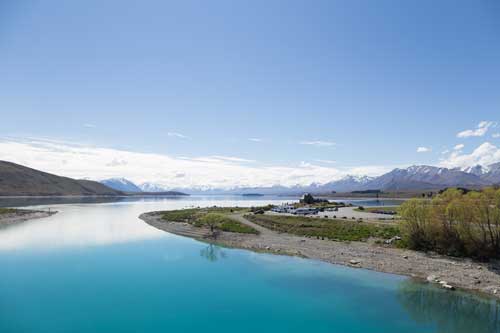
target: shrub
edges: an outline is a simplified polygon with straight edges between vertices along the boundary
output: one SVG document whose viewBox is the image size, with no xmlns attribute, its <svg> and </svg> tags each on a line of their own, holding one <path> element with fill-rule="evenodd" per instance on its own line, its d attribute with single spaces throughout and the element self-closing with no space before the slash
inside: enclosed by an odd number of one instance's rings
<svg viewBox="0 0 500 333">
<path fill-rule="evenodd" d="M 430 201 L 417 199 L 409 200 L 401 206 L 401 215 L 403 219 L 402 229 L 405 240 L 410 248 L 418 250 L 432 250 L 440 253 L 457 256 L 468 256 L 483 259 L 496 258 L 500 257 L 500 190 L 488 188 L 482 191 L 470 191 L 466 193 L 457 189 L 449 189 L 443 192 Z"/>
</svg>

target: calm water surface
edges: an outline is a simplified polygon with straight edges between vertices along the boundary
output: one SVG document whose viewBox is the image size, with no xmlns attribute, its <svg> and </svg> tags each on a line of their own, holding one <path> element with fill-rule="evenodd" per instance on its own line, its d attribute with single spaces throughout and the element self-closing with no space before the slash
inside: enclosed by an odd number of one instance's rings
<svg viewBox="0 0 500 333">
<path fill-rule="evenodd" d="M 215 198 L 192 197 L 179 199 L 141 199 L 103 203 L 76 203 L 42 206 L 58 210 L 58 214 L 51 217 L 0 230 L 0 332 L 218 332 L 500 332 L 500 311 L 497 302 L 459 292 L 448 292 L 429 285 L 415 283 L 404 277 L 332 265 L 310 260 L 221 248 L 161 232 L 140 221 L 136 216 L 146 211 L 194 206 L 229 205 L 249 206 L 283 202 L 284 198 L 244 199 L 240 197 L 225 197 Z"/>
</svg>

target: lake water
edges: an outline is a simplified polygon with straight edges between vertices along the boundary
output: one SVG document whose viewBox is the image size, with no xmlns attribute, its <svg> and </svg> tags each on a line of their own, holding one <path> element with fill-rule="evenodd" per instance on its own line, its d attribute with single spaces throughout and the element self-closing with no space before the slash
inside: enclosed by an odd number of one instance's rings
<svg viewBox="0 0 500 333">
<path fill-rule="evenodd" d="M 41 206 L 58 210 L 58 214 L 46 219 L 38 220 L 0 230 L 0 332 L 95 332 L 399 332 L 500 332 L 499 306 L 496 301 L 458 292 L 449 292 L 431 285 L 416 283 L 404 277 L 326 264 L 317 261 L 216 247 L 156 230 L 137 218 L 142 212 L 195 206 L 228 205 L 250 206 L 287 201 L 282 198 L 191 197 L 179 199 L 141 199 L 103 203 L 76 203 Z"/>
</svg>

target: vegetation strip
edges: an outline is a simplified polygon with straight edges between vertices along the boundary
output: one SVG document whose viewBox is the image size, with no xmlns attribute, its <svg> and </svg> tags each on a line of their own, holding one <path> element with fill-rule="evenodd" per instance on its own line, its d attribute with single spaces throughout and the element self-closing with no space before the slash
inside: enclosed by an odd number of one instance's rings
<svg viewBox="0 0 500 333">
<path fill-rule="evenodd" d="M 227 208 L 213 207 L 211 208 L 187 209 L 161 212 L 163 220 L 171 222 L 184 222 L 200 228 L 204 227 L 208 228 L 213 232 L 217 230 L 221 231 L 248 234 L 258 234 L 258 231 L 230 217 L 230 214 L 248 212 L 248 209 L 234 208 Z"/>
<path fill-rule="evenodd" d="M 250 214 L 245 216 L 249 220 L 259 225 L 277 232 L 293 234 L 301 236 L 312 237 L 341 241 L 365 241 L 371 238 L 389 239 L 400 234 L 398 226 L 382 226 L 372 223 L 368 223 L 337 220 L 328 220 L 306 217 L 271 215 L 256 215 Z"/>
</svg>

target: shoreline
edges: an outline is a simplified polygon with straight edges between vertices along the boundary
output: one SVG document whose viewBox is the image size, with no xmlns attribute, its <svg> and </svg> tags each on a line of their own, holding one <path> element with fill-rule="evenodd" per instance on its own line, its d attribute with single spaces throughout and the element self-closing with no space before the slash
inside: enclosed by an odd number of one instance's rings
<svg viewBox="0 0 500 333">
<path fill-rule="evenodd" d="M 50 211 L 52 212 L 47 211 L 35 210 L 19 209 L 15 209 L 15 211 L 7 213 L 0 214 L 0 229 L 6 228 L 13 225 L 17 225 L 31 220 L 39 219 L 51 216 L 57 213 L 57 211 Z"/>
<path fill-rule="evenodd" d="M 254 235 L 225 232 L 220 232 L 215 239 L 211 237 L 208 229 L 195 227 L 187 223 L 163 221 L 160 212 L 150 212 L 141 214 L 139 218 L 148 224 L 160 230 L 200 241 L 229 247 L 274 254 L 295 256 L 323 261 L 328 263 L 372 270 L 387 273 L 407 276 L 422 281 L 427 281 L 441 286 L 445 285 L 471 292 L 475 292 L 500 299 L 500 262 L 481 263 L 468 259 L 457 258 L 383 246 L 368 242 L 341 242 L 308 238 L 284 233 L 275 232 L 249 221 L 240 214 L 233 214 L 233 218 L 258 230 L 260 234 Z"/>
</svg>

